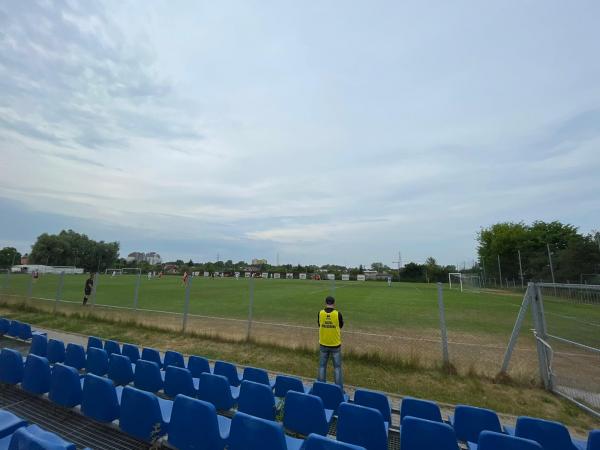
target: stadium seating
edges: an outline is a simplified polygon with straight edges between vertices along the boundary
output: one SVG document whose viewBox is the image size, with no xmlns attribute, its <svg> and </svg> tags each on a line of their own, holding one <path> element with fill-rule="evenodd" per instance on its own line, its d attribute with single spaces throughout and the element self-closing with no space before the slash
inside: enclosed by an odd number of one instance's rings
<svg viewBox="0 0 600 450">
<path fill-rule="evenodd" d="M 239 388 L 230 385 L 229 382 L 225 376 L 206 373 L 202 373 L 200 377 L 198 392 L 198 399 L 208 402 L 214 405 L 217 410 L 222 411 L 226 411 L 232 409 L 238 400 L 239 394 Z"/>
<path fill-rule="evenodd" d="M 39 356 L 46 357 L 47 355 L 47 336 L 43 335 L 33 335 L 32 338 L 31 344 L 29 352 L 30 354 L 34 354 Z"/>
<path fill-rule="evenodd" d="M 36 331 L 32 331 L 31 326 L 30 324 L 24 323 L 20 323 L 19 335 L 18 337 L 23 340 L 27 341 L 31 339 L 32 339 L 32 337 L 37 335 L 42 336 L 46 336 L 46 333 L 44 333 Z"/>
<path fill-rule="evenodd" d="M 374 408 L 380 411 L 383 417 L 385 426 L 387 431 L 391 422 L 391 406 L 389 400 L 386 395 L 380 392 L 361 389 L 357 389 L 354 394 L 354 403 L 363 406 Z"/>
<path fill-rule="evenodd" d="M 10 323 L 9 328 L 6 334 L 11 337 L 16 338 L 18 338 L 20 330 L 20 322 L 15 320 L 11 320 Z"/>
<path fill-rule="evenodd" d="M 23 378 L 21 385 L 24 390 L 35 395 L 42 395 L 48 393 L 50 389 L 51 372 L 49 362 L 45 357 L 38 356 L 30 353 L 27 357 L 24 367 Z"/>
<path fill-rule="evenodd" d="M 449 416 L 449 422 L 454 428 L 457 439 L 464 442 L 478 442 L 479 436 L 482 431 L 490 431 L 502 433 L 502 427 L 498 415 L 494 411 L 487 409 L 464 405 L 457 405 L 455 409 L 454 416 Z"/>
<path fill-rule="evenodd" d="M 88 338 L 86 351 L 87 350 L 89 351 L 90 348 L 96 348 L 103 349 L 103 342 L 100 338 L 93 336 L 89 336 Z"/>
<path fill-rule="evenodd" d="M 21 419 L 12 413 L 4 410 L 0 410 L 0 439 L 10 435 L 15 432 L 18 428 L 26 426 L 27 422 Z"/>
<path fill-rule="evenodd" d="M 11 450 L 76 450 L 76 446 L 64 440 L 56 434 L 46 431 L 35 425 L 19 427 L 11 436 L 7 436 L 0 440 L 0 448 L 5 448 Z"/>
<path fill-rule="evenodd" d="M 240 386 L 242 379 L 239 375 L 236 366 L 228 362 L 222 361 L 216 361 L 213 368 L 213 373 L 216 375 L 221 375 L 225 376 L 228 380 L 231 386 Z"/>
<path fill-rule="evenodd" d="M 7 334 L 10 328 L 10 320 L 9 320 L 5 318 L 0 318 L 0 336 Z"/>
<path fill-rule="evenodd" d="M 410 416 L 438 422 L 443 422 L 441 412 L 439 406 L 434 402 L 427 400 L 423 400 L 410 397 L 404 397 L 401 403 L 400 416 L 402 422 L 405 416 Z"/>
<path fill-rule="evenodd" d="M 165 370 L 168 366 L 174 366 L 182 368 L 185 368 L 185 364 L 183 355 L 179 352 L 167 350 L 164 356 L 164 366 Z"/>
<path fill-rule="evenodd" d="M 123 389 L 120 414 L 119 425 L 121 430 L 131 435 L 148 442 L 166 434 L 171 417 L 171 413 L 173 405 L 172 401 L 162 399 L 151 393 L 128 386 Z"/>
<path fill-rule="evenodd" d="M 228 443 L 228 450 L 299 450 L 304 441 L 285 435 L 282 424 L 276 422 L 267 420 L 249 415 L 242 412 L 238 412 L 234 416 L 231 423 L 230 437 Z"/>
<path fill-rule="evenodd" d="M 23 377 L 23 359 L 20 353 L 14 349 L 3 348 L 0 353 L 0 382 L 10 384 L 17 384 L 21 382 Z"/>
<path fill-rule="evenodd" d="M 325 410 L 323 402 L 320 397 L 293 391 L 288 391 L 285 397 L 285 404 L 283 422 L 284 428 L 286 429 L 305 436 L 314 433 L 325 436 L 328 432 L 333 415 L 333 410 Z"/>
<path fill-rule="evenodd" d="M 120 355 L 121 353 L 121 349 L 119 343 L 113 340 L 105 340 L 104 343 L 104 350 L 108 353 L 106 354 L 110 357 L 111 354 L 115 353 Z"/>
<path fill-rule="evenodd" d="M 264 384 L 268 386 L 273 390 L 275 383 L 275 381 L 269 379 L 268 374 L 266 370 L 253 367 L 245 367 L 243 373 L 242 379 L 245 380 L 254 382 Z"/>
<path fill-rule="evenodd" d="M 275 384 L 274 388 L 276 397 L 285 397 L 288 391 L 295 391 L 299 392 L 306 393 L 310 392 L 310 387 L 305 386 L 299 378 L 290 376 L 282 375 L 277 375 L 275 380 Z"/>
<path fill-rule="evenodd" d="M 53 339 L 49 339 L 47 346 L 47 357 L 50 364 L 59 363 L 63 363 L 65 359 L 65 346 L 63 341 Z"/>
<path fill-rule="evenodd" d="M 140 353 L 138 347 L 132 344 L 124 343 L 122 347 L 122 354 L 123 356 L 127 356 L 130 360 L 132 364 L 135 364 L 140 357 Z"/>
<path fill-rule="evenodd" d="M 247 414 L 269 420 L 275 420 L 275 400 L 272 389 L 268 386 L 260 383 L 256 383 L 251 381 L 243 380 L 240 387 L 240 391 L 238 401 L 238 410 Z"/>
<path fill-rule="evenodd" d="M 311 389 L 310 393 L 319 397 L 323 400 L 324 405 L 326 409 L 330 409 L 336 412 L 338 407 L 342 402 L 348 402 L 348 395 L 343 393 L 342 389 L 338 385 L 316 381 L 315 381 Z"/>
<path fill-rule="evenodd" d="M 199 380 L 198 378 L 194 379 L 190 371 L 187 369 L 171 365 L 166 366 L 164 384 L 164 391 L 165 395 L 171 398 L 175 398 L 179 394 L 181 394 L 192 397 L 196 397 Z"/>
<path fill-rule="evenodd" d="M 310 434 L 303 444 L 301 448 L 303 450 L 365 450 L 365 448 L 360 446 L 333 440 L 324 436 L 316 434 Z"/>
<path fill-rule="evenodd" d="M 543 450 L 539 443 L 531 440 L 507 435 L 502 433 L 487 431 L 482 431 L 479 436 L 478 445 L 472 442 L 468 442 L 468 449 L 471 450 Z"/>
<path fill-rule="evenodd" d="M 120 354 L 113 353 L 110 355 L 109 362 L 108 377 L 113 381 L 115 385 L 126 385 L 131 383 L 134 379 L 134 372 L 129 358 Z"/>
<path fill-rule="evenodd" d="M 168 443 L 181 450 L 223 450 L 230 433 L 231 419 L 218 415 L 214 406 L 210 403 L 179 394 L 174 400 L 168 434 Z"/>
<path fill-rule="evenodd" d="M 164 372 L 161 372 L 157 363 L 153 361 L 148 361 L 140 358 L 136 363 L 136 369 L 134 375 L 134 386 L 139 389 L 154 393 L 156 393 L 163 389 L 164 379 Z"/>
<path fill-rule="evenodd" d="M 361 446 L 368 450 L 387 450 L 388 444 L 388 439 L 387 430 L 384 424 L 383 417 L 378 409 L 342 402 L 338 408 L 338 416 L 336 436 L 337 440 Z"/>
<path fill-rule="evenodd" d="M 188 364 L 187 368 L 191 373 L 193 378 L 200 378 L 201 373 L 211 373 L 210 367 L 209 363 L 207 359 L 199 356 L 192 355 L 188 359 Z"/>
<path fill-rule="evenodd" d="M 82 394 L 81 410 L 84 415 L 100 422 L 111 422 L 119 418 L 120 414 L 120 402 L 123 387 L 115 387 L 109 379 L 92 374 L 86 374 L 83 387 Z"/>
<path fill-rule="evenodd" d="M 87 373 L 90 373 L 99 376 L 103 376 L 107 374 L 109 367 L 108 355 L 107 355 L 106 351 L 100 348 L 90 347 L 87 352 L 86 365 L 85 369 Z"/>
<path fill-rule="evenodd" d="M 66 347 L 64 364 L 78 370 L 83 370 L 86 366 L 86 355 L 85 350 L 82 345 L 72 343 L 68 343 Z"/>
<path fill-rule="evenodd" d="M 163 362 L 161 358 L 160 352 L 158 350 L 151 348 L 143 348 L 141 356 L 141 359 L 148 361 L 152 361 L 156 363 L 160 369 L 164 368 L 163 367 Z"/>
<path fill-rule="evenodd" d="M 437 421 L 428 420 L 410 416 L 406 416 L 401 423 L 400 448 L 403 450 L 421 450 L 425 449 L 446 450 L 459 450 L 459 448 L 454 431 L 450 425 Z"/>
<path fill-rule="evenodd" d="M 593 430 L 589 433 L 588 440 L 586 450 L 600 450 L 600 429 L 595 429 L 597 430 Z"/>
<path fill-rule="evenodd" d="M 73 368 L 62 364 L 58 363 L 53 366 L 52 370 L 50 386 L 49 399 L 53 402 L 64 407 L 71 408 L 81 404 L 82 398 L 82 380 L 79 375 L 78 371 Z"/>
<path fill-rule="evenodd" d="M 522 416 L 517 418 L 514 435 L 520 437 L 538 442 L 544 450 L 575 450 L 579 448 L 584 449 L 586 444 L 581 441 L 571 439 L 569 431 L 562 423 L 536 418 Z M 505 427 L 509 434 L 513 434 L 513 429 L 509 427 Z"/>
</svg>

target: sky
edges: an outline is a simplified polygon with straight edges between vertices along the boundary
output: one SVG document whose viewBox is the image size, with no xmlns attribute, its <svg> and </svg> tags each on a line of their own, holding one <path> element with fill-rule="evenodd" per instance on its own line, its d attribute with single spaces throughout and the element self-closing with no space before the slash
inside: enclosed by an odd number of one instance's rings
<svg viewBox="0 0 600 450">
<path fill-rule="evenodd" d="M 578 226 L 585 233 L 600 227 L 600 2 L 594 1 L 343 1 L 311 2 L 283 1 L 37 1 L 7 0 L 0 3 L 0 247 L 11 245 L 26 253 L 39 234 L 71 228 L 98 240 L 121 242 L 121 256 L 133 251 L 157 251 L 166 259 L 215 260 L 265 258 L 272 262 L 359 265 L 379 261 L 423 261 L 431 255 L 444 264 L 461 264 L 476 259 L 476 232 L 498 221 L 558 220 Z"/>
</svg>

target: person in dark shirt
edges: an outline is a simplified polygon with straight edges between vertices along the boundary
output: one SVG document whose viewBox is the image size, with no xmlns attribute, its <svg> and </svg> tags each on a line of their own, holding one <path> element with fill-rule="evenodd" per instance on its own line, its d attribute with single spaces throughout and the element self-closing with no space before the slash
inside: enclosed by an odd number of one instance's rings
<svg viewBox="0 0 600 450">
<path fill-rule="evenodd" d="M 319 311 L 318 317 L 319 335 L 320 353 L 318 375 L 317 379 L 322 382 L 326 382 L 326 371 L 329 358 L 331 357 L 333 361 L 335 383 L 343 389 L 342 361 L 341 356 L 341 330 L 344 324 L 343 318 L 341 313 L 335 309 L 335 298 L 329 295 L 325 300 L 325 308 Z"/>
<path fill-rule="evenodd" d="M 93 287 L 94 281 L 94 273 L 90 273 L 89 278 L 86 280 L 84 289 L 83 306 L 85 306 L 86 305 L 88 301 L 88 297 L 91 295 Z"/>
</svg>

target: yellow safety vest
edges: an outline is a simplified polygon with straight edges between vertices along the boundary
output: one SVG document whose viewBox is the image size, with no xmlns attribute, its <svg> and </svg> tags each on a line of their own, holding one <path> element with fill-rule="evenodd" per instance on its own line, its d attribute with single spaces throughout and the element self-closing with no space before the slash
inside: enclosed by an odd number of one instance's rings
<svg viewBox="0 0 600 450">
<path fill-rule="evenodd" d="M 339 321 L 339 315 L 337 310 L 334 310 L 329 313 L 322 309 L 319 314 L 319 341 L 320 345 L 331 347 L 336 347 L 341 345 L 341 333 Z"/>
</svg>

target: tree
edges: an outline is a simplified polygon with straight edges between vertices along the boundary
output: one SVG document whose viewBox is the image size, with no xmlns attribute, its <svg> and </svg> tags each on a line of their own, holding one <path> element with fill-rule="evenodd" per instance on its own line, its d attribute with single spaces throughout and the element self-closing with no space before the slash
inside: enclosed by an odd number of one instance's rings
<svg viewBox="0 0 600 450">
<path fill-rule="evenodd" d="M 0 252 L 0 268 L 8 268 L 15 264 L 20 264 L 21 255 L 16 248 L 12 247 L 4 247 Z"/>
</svg>

